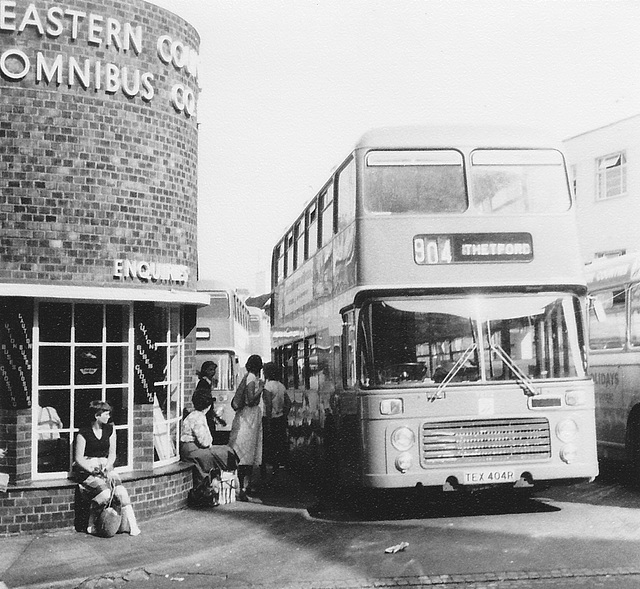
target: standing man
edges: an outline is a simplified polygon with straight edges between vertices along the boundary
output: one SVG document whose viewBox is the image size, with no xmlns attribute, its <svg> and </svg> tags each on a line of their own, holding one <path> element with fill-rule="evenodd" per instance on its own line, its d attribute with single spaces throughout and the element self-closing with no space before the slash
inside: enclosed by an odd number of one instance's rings
<svg viewBox="0 0 640 589">
<path fill-rule="evenodd" d="M 216 376 L 217 366 L 215 362 L 211 361 L 205 361 L 202 365 L 199 374 L 199 379 L 194 394 L 202 390 L 212 398 L 212 409 L 206 413 L 208 427 L 215 444 L 216 438 L 215 432 L 217 423 L 225 427 L 226 422 L 215 414 L 215 405 L 216 399 L 213 395 L 213 389 L 217 386 L 218 380 Z"/>
</svg>

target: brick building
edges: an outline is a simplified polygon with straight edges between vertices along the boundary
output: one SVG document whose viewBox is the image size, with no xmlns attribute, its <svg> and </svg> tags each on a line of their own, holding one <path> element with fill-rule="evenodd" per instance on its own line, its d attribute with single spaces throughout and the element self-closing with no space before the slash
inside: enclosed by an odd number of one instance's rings
<svg viewBox="0 0 640 589">
<path fill-rule="evenodd" d="M 196 291 L 197 141 L 196 107 L 199 36 L 193 27 L 172 13 L 142 0 L 12 0 L 0 0 L 0 223 L 0 450 L 1 473 L 10 475 L 6 490 L 0 489 L 0 534 L 73 525 L 75 485 L 68 479 L 76 430 L 89 421 L 88 403 L 96 398 L 110 402 L 117 436 L 117 463 L 140 518 L 183 506 L 192 474 L 177 456 L 180 415 L 195 381 L 195 319 L 197 307 L 208 303 L 208 297 Z"/>
</svg>

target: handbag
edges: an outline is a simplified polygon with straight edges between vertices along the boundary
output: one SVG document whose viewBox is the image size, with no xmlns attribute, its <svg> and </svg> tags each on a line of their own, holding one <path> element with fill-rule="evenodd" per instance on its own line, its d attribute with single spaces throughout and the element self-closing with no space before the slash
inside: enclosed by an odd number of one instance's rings
<svg viewBox="0 0 640 589">
<path fill-rule="evenodd" d="M 111 490 L 111 494 L 109 500 L 102 509 L 97 516 L 95 524 L 96 532 L 98 536 L 109 538 L 115 536 L 122 524 L 122 516 L 119 510 L 114 507 L 113 501 L 115 494 L 115 481 L 109 479 Z"/>
<path fill-rule="evenodd" d="M 218 487 L 219 485 L 218 498 L 220 504 L 228 504 L 236 501 L 236 491 L 239 487 L 239 481 L 235 471 L 221 471 L 219 476 Z"/>
<path fill-rule="evenodd" d="M 231 407 L 237 412 L 245 406 L 246 402 L 245 396 L 246 382 L 247 376 L 245 375 L 238 386 L 231 402 Z"/>
</svg>

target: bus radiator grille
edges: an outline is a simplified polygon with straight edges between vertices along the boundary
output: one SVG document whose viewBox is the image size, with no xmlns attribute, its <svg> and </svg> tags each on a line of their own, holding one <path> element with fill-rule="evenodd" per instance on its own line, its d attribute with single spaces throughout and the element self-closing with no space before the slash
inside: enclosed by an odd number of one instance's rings
<svg viewBox="0 0 640 589">
<path fill-rule="evenodd" d="M 453 421 L 422 424 L 422 444 L 421 461 L 423 466 L 437 462 L 452 462 L 456 461 L 473 462 L 520 460 L 537 460 L 551 457 L 551 447 L 549 421 L 545 418 L 529 418 L 465 421 Z"/>
</svg>

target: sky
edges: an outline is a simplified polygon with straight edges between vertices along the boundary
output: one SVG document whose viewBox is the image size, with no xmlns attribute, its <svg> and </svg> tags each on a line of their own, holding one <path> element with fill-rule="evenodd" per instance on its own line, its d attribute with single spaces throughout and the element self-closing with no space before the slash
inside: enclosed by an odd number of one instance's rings
<svg viewBox="0 0 640 589">
<path fill-rule="evenodd" d="M 199 278 L 220 280 L 255 295 L 268 292 L 271 249 L 364 133 L 373 127 L 414 124 L 516 124 L 540 129 L 557 141 L 640 113 L 640 2 L 630 0 L 149 0 L 184 18 L 200 32 L 199 163 L 198 226 Z"/>
</svg>

